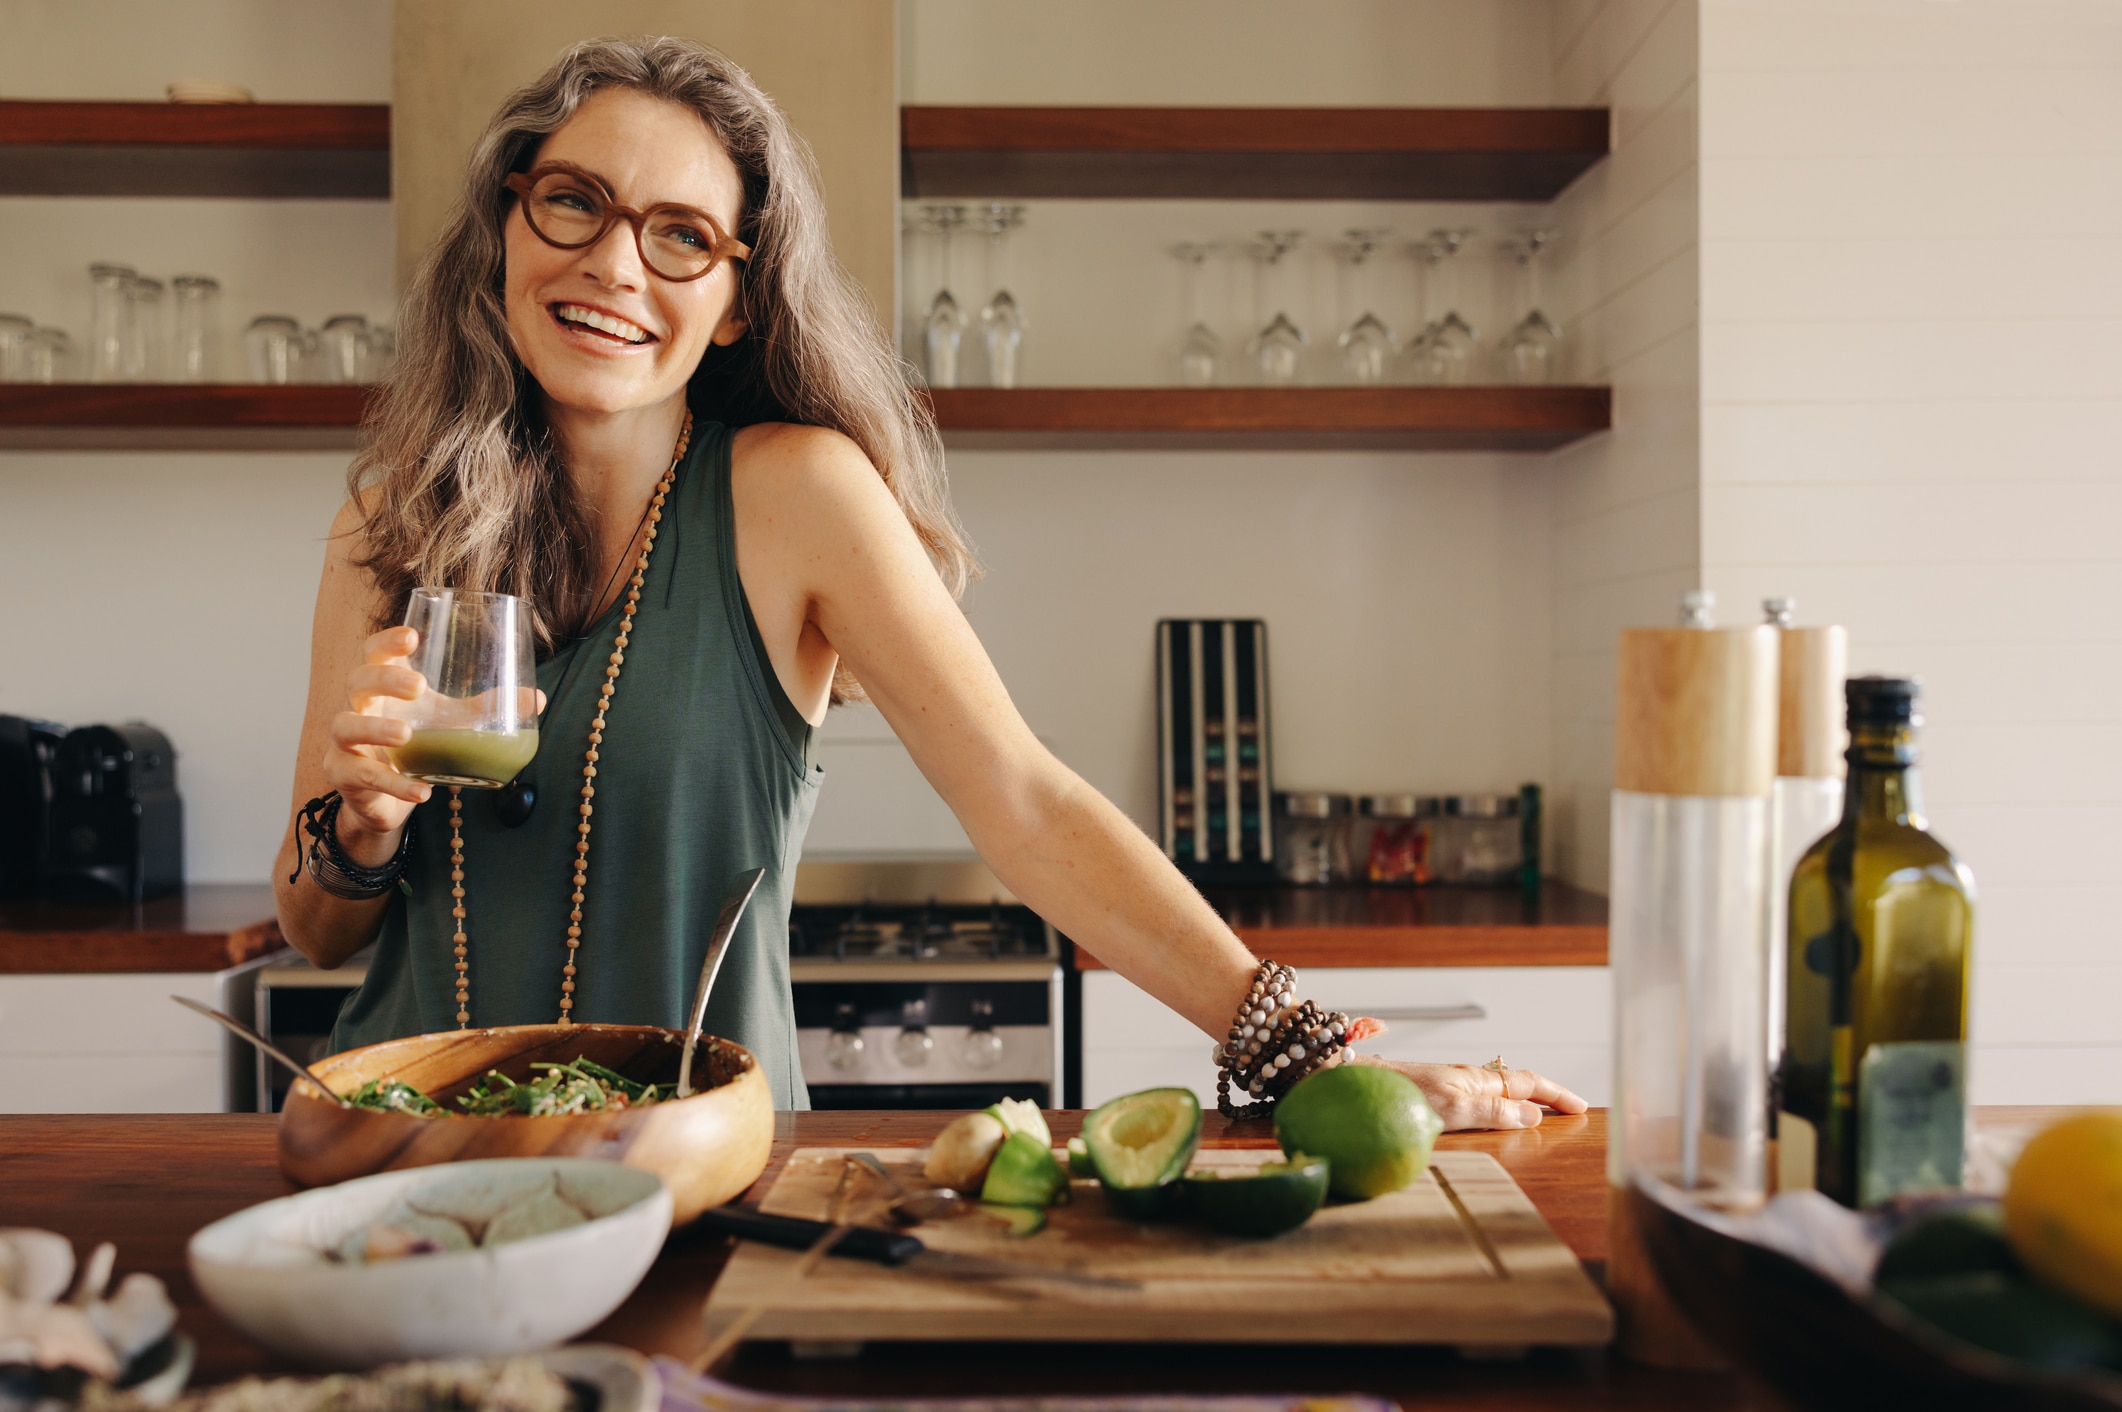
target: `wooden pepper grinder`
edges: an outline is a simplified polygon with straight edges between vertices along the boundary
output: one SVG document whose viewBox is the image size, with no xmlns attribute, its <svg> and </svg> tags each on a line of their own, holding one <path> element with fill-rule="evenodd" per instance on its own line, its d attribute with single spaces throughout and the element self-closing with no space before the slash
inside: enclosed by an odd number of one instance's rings
<svg viewBox="0 0 2122 1412">
<path fill-rule="evenodd" d="M 1612 1211 L 1608 1290 L 1617 1310 L 1621 1351 L 1639 1361 L 1670 1367 L 1724 1366 L 1666 1296 L 1629 1214 L 1628 1188 L 1647 1179 L 1719 1205 L 1750 1206 L 1763 1198 L 1767 1119 L 1766 1004 L 1768 839 L 1776 764 L 1779 641 L 1774 627 L 1713 628 L 1710 595 L 1695 592 L 1683 599 L 1683 627 L 1625 631 L 1619 649 L 1615 789 L 1612 808 L 1610 951 L 1616 999 L 1616 1100 L 1608 1137 Z"/>
</svg>

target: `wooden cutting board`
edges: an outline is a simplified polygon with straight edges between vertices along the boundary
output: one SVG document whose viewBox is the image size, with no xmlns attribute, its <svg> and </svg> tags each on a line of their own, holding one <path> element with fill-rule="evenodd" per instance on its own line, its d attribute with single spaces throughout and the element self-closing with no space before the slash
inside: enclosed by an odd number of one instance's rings
<svg viewBox="0 0 2122 1412">
<path fill-rule="evenodd" d="M 1367 1202 L 1328 1205 L 1298 1230 L 1265 1240 L 1225 1236 L 1187 1219 L 1141 1224 L 1110 1213 L 1095 1181 L 1075 1180 L 1071 1204 L 1053 1208 L 1044 1232 L 1016 1240 L 992 1220 L 972 1215 L 928 1223 L 914 1231 L 930 1248 L 1140 1280 L 1141 1290 L 1107 1290 L 1036 1281 L 996 1284 L 943 1278 L 846 1258 L 828 1258 L 803 1280 L 783 1285 L 798 1252 L 741 1242 L 711 1293 L 705 1316 L 716 1334 L 756 1303 L 766 1307 L 745 1337 L 833 1342 L 880 1340 L 998 1340 L 1419 1343 L 1467 1346 L 1598 1345 L 1612 1338 L 1612 1311 L 1581 1267 L 1501 1166 L 1483 1152 L 1441 1151 L 1425 1177 L 1401 1192 Z M 823 1220 L 849 1148 L 803 1148 L 794 1153 L 761 1205 L 766 1212 Z M 925 1149 L 884 1149 L 876 1153 L 910 1191 L 924 1190 Z M 1261 1150 L 1204 1150 L 1195 1167 L 1249 1169 L 1276 1155 Z M 885 1225 L 876 1182 L 868 1181 L 848 1216 L 859 1223 Z"/>
</svg>

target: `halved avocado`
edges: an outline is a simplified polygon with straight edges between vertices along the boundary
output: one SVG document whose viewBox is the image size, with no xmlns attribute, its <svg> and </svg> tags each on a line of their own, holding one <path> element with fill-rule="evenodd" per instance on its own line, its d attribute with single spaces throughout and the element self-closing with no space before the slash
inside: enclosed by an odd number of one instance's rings
<svg viewBox="0 0 2122 1412">
<path fill-rule="evenodd" d="M 1189 1173 L 1183 1182 L 1192 1207 L 1208 1224 L 1228 1233 L 1262 1237 L 1280 1234 L 1304 1224 L 1325 1200 L 1329 1184 L 1329 1162 L 1297 1153 L 1285 1161 L 1265 1164 L 1255 1172 L 1225 1175 L 1213 1169 Z"/>
<path fill-rule="evenodd" d="M 1083 1135 L 1090 1160 L 1113 1208 L 1125 1216 L 1148 1219 L 1170 1209 L 1181 1192 L 1179 1182 L 1198 1145 L 1201 1117 L 1199 1101 L 1191 1090 L 1163 1087 L 1125 1096 L 1101 1105 L 1085 1122 Z"/>
</svg>

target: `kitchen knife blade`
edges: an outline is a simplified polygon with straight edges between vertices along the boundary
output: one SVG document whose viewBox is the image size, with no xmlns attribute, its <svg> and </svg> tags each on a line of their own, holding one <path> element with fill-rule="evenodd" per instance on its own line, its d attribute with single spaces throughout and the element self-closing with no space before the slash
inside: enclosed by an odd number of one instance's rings
<svg viewBox="0 0 2122 1412">
<path fill-rule="evenodd" d="M 1023 1262 L 932 1250 L 912 1234 L 856 1226 L 831 1250 L 834 1256 L 860 1259 L 937 1277 L 982 1281 L 1039 1280 L 1113 1291 L 1139 1291 L 1140 1282 Z M 734 1205 L 708 1209 L 698 1217 L 698 1225 L 740 1239 L 799 1250 L 808 1248 L 832 1228 L 827 1222 L 761 1212 L 755 1208 Z"/>
</svg>

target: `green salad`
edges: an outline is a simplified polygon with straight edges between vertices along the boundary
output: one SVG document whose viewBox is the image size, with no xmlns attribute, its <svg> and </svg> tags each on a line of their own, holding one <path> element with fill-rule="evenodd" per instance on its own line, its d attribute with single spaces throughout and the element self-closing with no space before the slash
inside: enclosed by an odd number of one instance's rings
<svg viewBox="0 0 2122 1412">
<path fill-rule="evenodd" d="M 560 1116 L 647 1106 L 675 1097 L 675 1084 L 640 1083 L 593 1061 L 580 1057 L 568 1063 L 541 1062 L 530 1065 L 540 1076 L 521 1084 L 494 1070 L 456 1101 L 464 1117 Z M 345 1097 L 350 1105 L 365 1109 L 427 1117 L 459 1116 L 415 1087 L 395 1078 L 372 1080 Z"/>
</svg>

